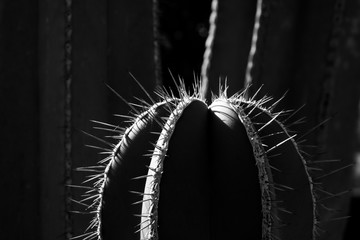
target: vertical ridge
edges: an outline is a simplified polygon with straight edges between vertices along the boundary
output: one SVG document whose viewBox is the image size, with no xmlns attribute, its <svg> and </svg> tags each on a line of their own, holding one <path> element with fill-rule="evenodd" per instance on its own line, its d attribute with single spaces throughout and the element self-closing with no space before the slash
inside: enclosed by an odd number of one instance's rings
<svg viewBox="0 0 360 240">
<path fill-rule="evenodd" d="M 252 84 L 252 77 L 251 72 L 253 68 L 254 62 L 254 55 L 255 57 L 258 41 L 258 34 L 260 27 L 260 22 L 262 14 L 262 6 L 263 8 L 262 0 L 258 0 L 257 3 L 255 18 L 251 43 L 251 46 L 248 58 L 247 67 L 246 65 L 245 81 L 244 86 L 246 87 Z"/>
<path fill-rule="evenodd" d="M 205 43 L 205 49 L 203 57 L 203 62 L 201 67 L 201 71 L 202 85 L 200 91 L 201 92 L 203 96 L 208 97 L 209 87 L 209 73 L 211 64 L 212 52 L 215 37 L 218 12 L 218 0 L 213 0 L 211 6 L 211 14 L 209 18 L 209 24 L 210 24 L 208 36 Z"/>
<path fill-rule="evenodd" d="M 161 65 L 161 56 L 159 42 L 160 38 L 159 27 L 159 5 L 158 0 L 153 0 L 153 28 L 154 48 L 154 64 L 155 82 L 156 86 L 160 86 L 162 82 L 162 78 L 161 73 L 162 72 Z"/>
<path fill-rule="evenodd" d="M 64 153 L 65 174 L 64 178 L 65 186 L 65 194 L 64 198 L 65 204 L 65 235 L 66 239 L 71 239 L 72 235 L 71 205 L 71 195 L 72 197 L 71 189 L 67 186 L 71 185 L 72 181 L 71 175 L 72 169 L 72 0 L 65 0 L 65 27 L 64 64 L 64 90 L 65 94 L 64 109 Z"/>
</svg>

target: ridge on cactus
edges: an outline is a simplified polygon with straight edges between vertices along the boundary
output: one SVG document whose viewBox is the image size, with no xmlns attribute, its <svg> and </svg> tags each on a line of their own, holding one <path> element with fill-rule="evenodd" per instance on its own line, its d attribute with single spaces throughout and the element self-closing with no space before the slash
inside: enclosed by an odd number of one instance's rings
<svg viewBox="0 0 360 240">
<path fill-rule="evenodd" d="M 81 168 L 85 171 L 96 172 L 91 178 L 95 185 L 87 191 L 93 201 L 89 206 L 94 215 L 94 219 L 85 234 L 78 237 L 85 239 L 139 239 L 143 240 L 172 239 L 195 239 L 214 240 L 249 235 L 253 239 L 283 239 L 316 240 L 321 235 L 320 220 L 317 212 L 326 206 L 323 202 L 340 194 L 330 194 L 324 199 L 318 199 L 324 194 L 320 183 L 315 181 L 311 173 L 319 169 L 316 162 L 307 162 L 300 147 L 296 142 L 297 135 L 288 130 L 285 124 L 297 111 L 275 111 L 275 107 L 281 99 L 272 103 L 272 98 L 266 97 L 255 101 L 256 95 L 247 98 L 247 89 L 228 98 L 225 86 L 219 88 L 220 96 L 213 96 L 212 102 L 209 106 L 200 90 L 201 82 L 194 84 L 194 94 L 187 93 L 183 82 L 178 85 L 179 98 L 164 91 L 156 91 L 161 100 L 156 102 L 149 96 L 151 103 L 142 102 L 143 107 L 139 111 L 134 105 L 128 104 L 135 113 L 130 125 L 119 133 L 120 126 L 97 122 L 104 125 L 103 129 L 113 131 L 118 142 L 114 144 L 109 143 L 108 155 L 98 166 Z"/>
</svg>

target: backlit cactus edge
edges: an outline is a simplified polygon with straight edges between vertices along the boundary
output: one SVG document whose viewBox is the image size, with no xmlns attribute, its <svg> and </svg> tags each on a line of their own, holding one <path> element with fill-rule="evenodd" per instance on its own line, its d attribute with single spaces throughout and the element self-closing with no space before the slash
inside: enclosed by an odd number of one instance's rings
<svg viewBox="0 0 360 240">
<path fill-rule="evenodd" d="M 175 240 L 180 239 L 213 240 L 239 238 L 285 240 L 313 240 L 320 239 L 323 232 L 321 213 L 334 210 L 328 209 L 325 202 L 349 192 L 331 193 L 324 190 L 320 180 L 334 172 L 320 173 L 322 164 L 330 164 L 333 160 L 310 161 L 298 142 L 304 136 L 290 131 L 287 125 L 296 122 L 297 111 L 275 109 L 280 100 L 265 96 L 257 100 L 257 92 L 251 97 L 248 88 L 229 97 L 227 95 L 227 83 L 220 87 L 218 96 L 213 96 L 211 102 L 206 99 L 208 80 L 205 82 L 197 81 L 194 85 L 193 93 L 188 93 L 183 82 L 178 83 L 176 94 L 169 93 L 164 89 L 156 92 L 160 100 L 155 102 L 148 92 L 149 102 L 143 101 L 138 104 L 127 103 L 135 115 L 130 117 L 130 125 L 126 128 L 99 122 L 101 128 L 114 133 L 117 144 L 112 144 L 104 141 L 109 147 L 104 150 L 107 157 L 97 166 L 81 168 L 94 173 L 89 180 L 94 182 L 94 187 L 87 187 L 87 200 L 93 200 L 89 207 L 94 215 L 94 219 L 86 233 L 80 237 L 84 239 L 107 239 Z"/>
</svg>

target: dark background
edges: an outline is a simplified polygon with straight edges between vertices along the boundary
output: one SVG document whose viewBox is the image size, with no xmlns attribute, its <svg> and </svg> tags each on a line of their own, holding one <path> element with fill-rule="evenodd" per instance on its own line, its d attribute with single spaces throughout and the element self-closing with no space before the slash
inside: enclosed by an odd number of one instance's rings
<svg viewBox="0 0 360 240">
<path fill-rule="evenodd" d="M 133 102 L 134 96 L 147 98 L 127 73 L 131 72 L 150 92 L 158 85 L 173 86 L 169 71 L 182 77 L 190 87 L 195 75 L 199 77 L 208 27 L 208 19 L 210 12 L 210 0 L 177 0 L 160 0 L 158 12 L 160 31 L 157 37 L 161 54 L 161 69 L 154 59 L 154 45 L 152 3 L 146 0 L 107 0 L 65 1 L 41 0 L 35 1 L 17 0 L 1 0 L 0 5 L 0 91 L 1 137 L 0 158 L 2 222 L 0 229 L 1 239 L 64 239 L 81 234 L 88 225 L 89 216 L 71 213 L 82 208 L 76 202 L 70 202 L 68 198 L 81 199 L 82 190 L 65 187 L 70 184 L 80 184 L 86 175 L 73 170 L 78 167 L 93 165 L 101 158 L 96 151 L 86 148 L 84 144 L 96 144 L 79 130 L 85 130 L 101 137 L 103 133 L 92 129 L 91 119 L 117 124 L 121 123 L 113 114 L 128 114 L 129 108 L 106 87 L 104 81 L 110 85 L 126 99 Z M 340 79 L 336 86 L 359 92 L 360 40 L 360 3 L 356 1 L 320 1 L 316 4 L 309 1 L 279 1 L 273 1 L 272 7 L 280 9 L 267 27 L 267 43 L 261 46 L 263 71 L 254 71 L 257 79 L 265 76 L 272 79 L 290 78 L 300 67 L 304 75 L 298 74 L 294 81 L 301 82 L 298 76 L 325 76 L 330 75 Z M 239 42 L 239 49 L 217 49 L 219 69 L 212 70 L 213 78 L 220 77 L 215 72 L 237 63 L 236 71 L 229 72 L 229 78 L 234 79 L 244 75 L 251 37 L 256 1 L 242 1 L 241 12 L 232 12 L 235 24 L 226 25 L 237 27 L 238 32 L 234 31 L 229 37 Z M 346 239 L 355 239 L 356 226 L 359 222 L 359 192 L 353 198 Z M 352 101 L 350 122 L 356 125 L 358 113 L 358 98 L 348 99 L 344 93 L 342 99 Z M 277 23 L 282 23 L 285 18 L 294 26 L 285 33 L 276 30 Z M 354 137 L 348 144 L 352 145 L 352 157 L 359 149 L 358 138 Z M 340 10 L 336 9 L 338 3 L 342 4 Z M 343 60 L 339 66 L 335 59 Z M 278 64 L 287 68 L 278 68 Z"/>
</svg>

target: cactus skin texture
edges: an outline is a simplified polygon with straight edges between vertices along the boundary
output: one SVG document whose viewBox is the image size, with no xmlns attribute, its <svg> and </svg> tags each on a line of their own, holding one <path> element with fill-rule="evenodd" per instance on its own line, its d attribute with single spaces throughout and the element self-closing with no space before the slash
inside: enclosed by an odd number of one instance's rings
<svg viewBox="0 0 360 240">
<path fill-rule="evenodd" d="M 184 85 L 178 87 L 180 98 L 165 92 L 158 94 L 162 99 L 157 103 L 149 104 L 142 108 L 142 113 L 132 107 L 138 114 L 120 136 L 115 137 L 120 141 L 109 152 L 109 156 L 102 161 L 104 171 L 99 167 L 99 174 L 94 176 L 95 186 L 90 191 L 95 192 L 93 206 L 95 217 L 87 233 L 83 235 L 84 239 L 139 239 L 143 240 L 172 239 L 214 240 L 249 236 L 253 239 L 283 239 L 316 240 L 321 233 L 317 214 L 318 203 L 317 192 L 321 190 L 310 175 L 314 169 L 305 159 L 300 148 L 295 140 L 296 134 L 290 133 L 284 125 L 294 115 L 289 111 L 274 112 L 277 102 L 268 97 L 257 100 L 246 97 L 248 89 L 230 97 L 226 97 L 226 88 L 221 90 L 219 96 L 213 98 L 212 103 L 208 106 L 199 90 L 199 84 L 195 86 L 195 94 L 186 93 Z M 117 131 L 118 127 L 107 130 Z"/>
</svg>

